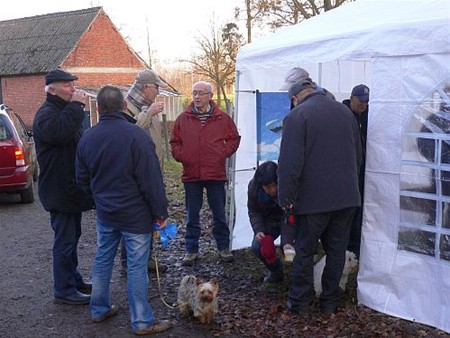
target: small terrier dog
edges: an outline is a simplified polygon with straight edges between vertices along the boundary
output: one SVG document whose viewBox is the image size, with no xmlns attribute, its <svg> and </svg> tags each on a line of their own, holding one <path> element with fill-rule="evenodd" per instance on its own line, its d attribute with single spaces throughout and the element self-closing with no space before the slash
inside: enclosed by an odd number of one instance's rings
<svg viewBox="0 0 450 338">
<path fill-rule="evenodd" d="M 177 303 L 179 307 L 180 311 L 183 316 L 187 316 L 192 312 L 195 318 L 199 318 L 201 323 L 210 323 L 215 315 L 218 311 L 218 299 L 217 295 L 219 290 L 218 282 L 216 278 L 212 278 L 209 282 L 203 282 L 202 280 L 191 275 L 188 275 L 183 277 L 178 290 L 178 298 Z"/>
<path fill-rule="evenodd" d="M 345 290 L 349 275 L 357 271 L 358 263 L 358 259 L 357 261 L 356 256 L 353 252 L 347 251 L 346 252 L 345 264 L 344 266 L 343 273 L 339 285 L 342 290 Z M 326 254 L 314 265 L 314 288 L 316 297 L 319 297 L 322 292 L 322 286 L 321 281 L 323 272 L 326 262 Z"/>
</svg>

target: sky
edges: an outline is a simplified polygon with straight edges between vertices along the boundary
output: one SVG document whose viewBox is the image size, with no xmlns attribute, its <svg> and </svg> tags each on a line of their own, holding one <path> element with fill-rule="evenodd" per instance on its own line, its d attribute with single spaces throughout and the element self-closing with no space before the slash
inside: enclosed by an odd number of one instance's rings
<svg viewBox="0 0 450 338">
<path fill-rule="evenodd" d="M 112 21 L 136 52 L 148 62 L 148 41 L 149 41 L 153 59 L 157 59 L 161 62 L 172 62 L 181 58 L 188 59 L 196 45 L 195 39 L 202 33 L 208 36 L 213 19 L 222 26 L 226 23 L 234 20 L 234 7 L 243 5 L 244 0 L 128 0 L 124 1 L 114 0 L 77 0 L 73 1 L 51 0 L 13 0 L 3 4 L 0 14 L 0 21 L 58 12 L 77 10 L 101 5 Z"/>
</svg>

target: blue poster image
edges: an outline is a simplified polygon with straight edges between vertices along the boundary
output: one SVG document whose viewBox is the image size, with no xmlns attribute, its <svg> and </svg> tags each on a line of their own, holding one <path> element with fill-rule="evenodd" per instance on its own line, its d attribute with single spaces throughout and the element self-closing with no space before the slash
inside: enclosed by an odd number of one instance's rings
<svg viewBox="0 0 450 338">
<path fill-rule="evenodd" d="M 284 117 L 290 112 L 290 101 L 286 92 L 257 92 L 256 98 L 257 118 L 257 135 L 258 157 L 258 162 L 262 162 L 270 160 L 274 161 L 278 160 L 280 146 L 282 133 L 283 121 Z"/>
</svg>

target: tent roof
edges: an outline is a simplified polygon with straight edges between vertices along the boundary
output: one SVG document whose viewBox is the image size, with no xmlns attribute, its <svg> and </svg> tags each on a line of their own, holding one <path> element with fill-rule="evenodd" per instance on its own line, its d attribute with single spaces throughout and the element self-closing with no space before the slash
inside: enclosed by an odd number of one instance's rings
<svg viewBox="0 0 450 338">
<path fill-rule="evenodd" d="M 314 63 L 338 60 L 366 60 L 379 56 L 411 55 L 450 52 L 450 0 L 430 0 L 426 1 L 416 0 L 359 0 L 354 2 L 345 4 L 337 8 L 304 21 L 299 24 L 284 29 L 241 48 L 238 55 L 237 70 L 257 68 L 279 67 L 280 64 L 292 63 L 292 59 L 298 64 Z"/>
</svg>

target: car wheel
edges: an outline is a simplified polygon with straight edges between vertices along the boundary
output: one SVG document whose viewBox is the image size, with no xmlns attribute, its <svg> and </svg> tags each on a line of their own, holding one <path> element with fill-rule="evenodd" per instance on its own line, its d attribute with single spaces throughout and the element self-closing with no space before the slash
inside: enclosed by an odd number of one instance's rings
<svg viewBox="0 0 450 338">
<path fill-rule="evenodd" d="M 21 201 L 23 203 L 33 203 L 35 199 L 34 200 L 33 186 L 31 183 L 30 185 L 27 189 L 20 191 Z"/>
</svg>

